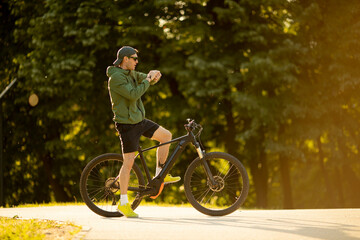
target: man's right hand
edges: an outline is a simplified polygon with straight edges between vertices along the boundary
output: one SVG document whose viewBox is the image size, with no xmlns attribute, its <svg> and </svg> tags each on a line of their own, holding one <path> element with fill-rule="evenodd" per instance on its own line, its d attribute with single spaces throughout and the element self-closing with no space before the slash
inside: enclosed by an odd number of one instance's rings
<svg viewBox="0 0 360 240">
<path fill-rule="evenodd" d="M 154 84 L 161 78 L 161 74 L 160 71 L 156 70 L 152 70 L 148 73 L 147 78 L 151 79 L 150 80 L 149 82 Z"/>
</svg>

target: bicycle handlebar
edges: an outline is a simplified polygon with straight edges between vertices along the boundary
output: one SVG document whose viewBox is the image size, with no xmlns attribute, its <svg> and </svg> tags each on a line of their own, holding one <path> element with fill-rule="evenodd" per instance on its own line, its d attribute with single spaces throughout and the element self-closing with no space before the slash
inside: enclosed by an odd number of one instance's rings
<svg viewBox="0 0 360 240">
<path fill-rule="evenodd" d="M 196 123 L 195 120 L 191 119 L 187 119 L 188 123 L 189 124 L 185 124 L 184 126 L 187 131 L 190 132 L 194 130 L 199 128 L 199 132 L 195 135 L 198 136 L 199 136 L 201 132 L 203 129 L 203 127 L 199 124 Z"/>
</svg>

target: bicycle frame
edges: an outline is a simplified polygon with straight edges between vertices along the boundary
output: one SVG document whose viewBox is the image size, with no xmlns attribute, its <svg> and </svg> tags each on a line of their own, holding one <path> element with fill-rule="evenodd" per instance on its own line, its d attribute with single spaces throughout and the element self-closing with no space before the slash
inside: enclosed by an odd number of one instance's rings
<svg viewBox="0 0 360 240">
<path fill-rule="evenodd" d="M 128 190 L 139 191 L 139 197 L 143 197 L 147 195 L 152 195 L 156 194 L 159 190 L 164 179 L 171 169 L 177 159 L 181 154 L 184 150 L 186 146 L 190 143 L 195 147 L 200 158 L 203 159 L 204 157 L 204 152 L 201 148 L 199 143 L 197 141 L 195 136 L 192 131 L 188 131 L 188 134 L 183 136 L 161 144 L 144 149 L 139 148 L 138 153 L 135 158 L 139 156 L 147 178 L 148 182 L 146 188 L 141 189 L 129 187 Z M 170 144 L 175 142 L 179 142 L 171 155 L 165 163 L 165 164 L 158 176 L 152 179 L 150 172 L 145 160 L 143 153 L 156 148 L 169 144 Z M 206 161 L 204 159 L 203 165 L 210 181 L 214 185 L 216 184 L 209 167 Z"/>
<path fill-rule="evenodd" d="M 146 175 L 148 182 L 151 182 L 151 176 L 149 172 L 149 169 L 146 164 L 145 161 L 143 153 L 150 150 L 160 147 L 164 145 L 170 144 L 175 142 L 179 142 L 175 149 L 174 150 L 171 155 L 165 163 L 162 170 L 158 176 L 157 178 L 163 180 L 174 164 L 179 155 L 180 155 L 188 144 L 192 142 L 190 135 L 186 135 L 172 140 L 168 142 L 144 149 L 139 148 L 138 152 L 140 153 L 136 156 L 140 157 L 142 165 L 143 165 Z"/>
</svg>

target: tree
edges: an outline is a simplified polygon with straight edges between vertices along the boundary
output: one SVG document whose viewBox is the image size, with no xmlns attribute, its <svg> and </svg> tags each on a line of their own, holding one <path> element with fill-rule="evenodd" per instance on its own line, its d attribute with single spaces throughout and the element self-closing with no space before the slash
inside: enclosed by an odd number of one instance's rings
<svg viewBox="0 0 360 240">
<path fill-rule="evenodd" d="M 297 85 L 296 98 L 302 112 L 295 119 L 294 123 L 300 127 L 298 137 L 300 141 L 305 141 L 308 149 L 315 154 L 308 155 L 309 160 L 314 159 L 320 167 L 316 173 L 320 173 L 322 177 L 321 185 L 315 183 L 314 187 L 319 188 L 325 186 L 326 192 L 320 198 L 327 207 L 350 206 L 358 204 L 358 198 L 350 186 L 359 182 L 359 178 L 355 173 L 358 168 L 357 154 L 358 144 L 358 124 L 359 110 L 357 106 L 359 101 L 358 94 L 355 93 L 359 87 L 359 72 L 356 66 L 359 60 L 358 42 L 354 40 L 359 36 L 359 20 L 355 17 L 359 15 L 360 6 L 357 1 L 350 1 L 345 4 L 339 5 L 337 1 L 297 1 L 298 4 L 294 14 L 299 25 L 298 40 L 306 49 L 299 62 L 301 84 Z"/>
<path fill-rule="evenodd" d="M 184 134 L 182 126 L 187 118 L 194 118 L 205 126 L 203 140 L 208 151 L 226 151 L 240 158 L 249 171 L 251 187 L 246 207 L 315 207 L 358 206 L 359 193 L 352 188 L 359 183 L 359 164 L 357 160 L 359 147 L 359 98 L 357 93 L 359 74 L 356 66 L 359 60 L 359 23 L 357 17 L 360 8 L 356 0 L 340 6 L 336 1 L 315 1 L 260 0 L 144 1 L 66 1 L 61 3 L 51 0 L 36 2 L 7 1 L 1 4 L 1 33 L 0 41 L 10 47 L 1 49 L 3 68 L 0 72 L 3 88 L 14 77 L 18 78 L 17 86 L 4 98 L 5 126 L 5 164 L 6 202 L 11 205 L 23 202 L 66 201 L 79 198 L 78 181 L 82 169 L 89 160 L 103 152 L 120 152 L 119 141 L 116 136 L 110 107 L 105 70 L 114 60 L 119 46 L 128 45 L 138 48 L 140 59 L 137 70 L 146 72 L 152 69 L 160 69 L 164 77 L 143 96 L 147 117 L 170 129 L 174 137 Z M 185 202 L 185 196 L 175 187 L 167 190 L 158 201 L 177 203 Z M 189 162 L 197 155 L 190 149 L 175 167 L 174 174 L 183 174 Z M 30 94 L 39 96 L 39 102 L 35 107 L 28 104 Z M 154 154 L 147 156 L 148 164 L 155 166 Z"/>
<path fill-rule="evenodd" d="M 285 33 L 284 30 L 288 14 L 282 12 L 285 1 L 273 1 L 269 3 L 261 1 L 227 1 L 223 2 L 215 1 L 207 1 L 205 9 L 195 4 L 185 5 L 181 22 L 176 21 L 168 23 L 169 31 L 175 41 L 180 40 L 189 55 L 185 55 L 187 68 L 177 74 L 179 81 L 179 86 L 189 105 L 201 111 L 197 113 L 207 127 L 212 125 L 212 135 L 215 140 L 211 145 L 222 148 L 244 160 L 249 164 L 255 187 L 257 199 L 256 206 L 267 207 L 267 189 L 268 175 L 266 147 L 267 137 L 279 128 L 279 124 L 286 121 L 286 117 L 281 114 L 280 104 L 290 96 L 285 85 L 292 84 L 297 81 L 294 76 L 295 66 L 285 56 L 296 50 L 297 45 L 291 42 L 292 33 Z M 189 78 L 195 79 L 189 82 Z"/>
</svg>

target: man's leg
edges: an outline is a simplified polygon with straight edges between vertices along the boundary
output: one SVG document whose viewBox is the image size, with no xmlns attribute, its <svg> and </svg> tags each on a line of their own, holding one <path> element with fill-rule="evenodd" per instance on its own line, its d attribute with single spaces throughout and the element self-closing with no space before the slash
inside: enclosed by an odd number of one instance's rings
<svg viewBox="0 0 360 240">
<path fill-rule="evenodd" d="M 170 144 L 169 144 L 162 146 L 157 149 L 157 165 L 156 170 L 155 177 L 161 172 L 163 164 L 166 162 L 168 156 Z M 171 132 L 160 126 L 154 133 L 152 139 L 159 141 L 160 143 L 164 143 L 169 141 L 173 138 Z M 181 180 L 181 178 L 179 177 L 172 177 L 169 173 L 164 179 L 164 184 L 167 184 L 177 182 Z"/>
<path fill-rule="evenodd" d="M 171 140 L 172 139 L 172 135 L 171 132 L 160 126 L 154 133 L 152 137 L 153 140 L 156 140 L 160 142 L 160 144 Z M 168 156 L 170 144 L 169 144 L 162 146 L 157 149 L 157 166 L 162 166 L 166 161 Z"/>
<path fill-rule="evenodd" d="M 124 161 L 119 173 L 120 181 L 120 186 L 121 194 L 123 195 L 127 194 L 128 187 L 130 175 L 131 170 L 134 163 L 134 159 L 136 155 L 136 152 L 132 152 L 130 153 L 124 153 L 123 156 Z"/>
<path fill-rule="evenodd" d="M 138 215 L 137 214 L 133 212 L 129 203 L 128 202 L 128 198 L 127 193 L 131 170 L 134 163 L 134 159 L 136 154 L 136 152 L 132 152 L 130 153 L 124 153 L 123 156 L 124 161 L 119 173 L 120 183 L 121 196 L 120 200 L 120 204 L 118 205 L 118 209 L 120 213 L 121 213 L 127 217 L 138 217 Z"/>
</svg>

